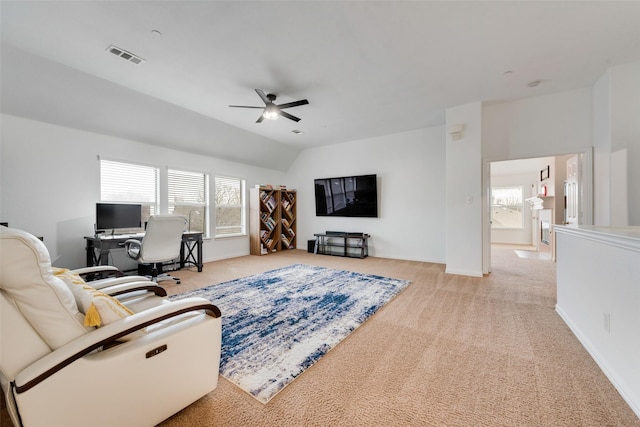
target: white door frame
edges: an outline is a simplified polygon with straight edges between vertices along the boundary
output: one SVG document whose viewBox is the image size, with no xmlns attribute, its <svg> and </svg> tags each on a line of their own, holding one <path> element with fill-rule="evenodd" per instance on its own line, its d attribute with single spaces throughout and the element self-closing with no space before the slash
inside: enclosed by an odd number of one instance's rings
<svg viewBox="0 0 640 427">
<path fill-rule="evenodd" d="M 482 209 L 482 222 L 483 226 L 482 235 L 483 242 L 482 259 L 482 274 L 489 274 L 491 270 L 491 161 L 484 161 L 482 171 L 482 198 L 483 202 Z"/>
</svg>

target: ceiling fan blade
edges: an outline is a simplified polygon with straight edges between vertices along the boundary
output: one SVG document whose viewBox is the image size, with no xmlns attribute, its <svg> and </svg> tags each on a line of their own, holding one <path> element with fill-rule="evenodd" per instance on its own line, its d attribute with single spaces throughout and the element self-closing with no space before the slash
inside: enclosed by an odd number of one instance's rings
<svg viewBox="0 0 640 427">
<path fill-rule="evenodd" d="M 255 89 L 256 93 L 258 94 L 265 104 L 267 104 L 271 102 L 267 97 L 263 91 L 259 89 Z"/>
<path fill-rule="evenodd" d="M 294 107 L 302 105 L 306 105 L 309 104 L 308 100 L 304 99 L 298 101 L 286 103 L 278 105 L 279 108 L 281 109 Z"/>
<path fill-rule="evenodd" d="M 264 116 L 262 115 L 260 115 L 256 122 L 256 123 L 260 123 L 264 120 Z"/>
<path fill-rule="evenodd" d="M 296 122 L 299 122 L 300 120 L 300 118 L 294 116 L 286 112 L 282 111 L 280 111 L 279 114 L 283 117 L 287 118 Z"/>
<path fill-rule="evenodd" d="M 236 108 L 248 108 L 259 109 L 263 109 L 266 107 L 251 106 L 233 105 L 229 105 L 229 107 Z"/>
</svg>

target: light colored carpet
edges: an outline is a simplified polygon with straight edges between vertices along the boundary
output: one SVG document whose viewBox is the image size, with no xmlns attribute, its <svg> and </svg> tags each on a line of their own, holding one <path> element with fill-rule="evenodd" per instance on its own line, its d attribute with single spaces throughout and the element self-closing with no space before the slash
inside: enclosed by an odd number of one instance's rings
<svg viewBox="0 0 640 427">
<path fill-rule="evenodd" d="M 514 251 L 519 258 L 541 259 L 542 260 L 551 260 L 551 253 L 549 252 L 525 251 L 527 250 L 514 250 Z"/>
<path fill-rule="evenodd" d="M 410 280 L 412 284 L 266 405 L 260 404 L 222 377 L 216 390 L 162 424 L 168 426 L 363 426 L 371 425 L 418 426 L 640 426 L 640 422 L 555 311 L 555 264 L 550 261 L 518 258 L 512 250 L 495 249 L 492 255 L 493 273 L 483 279 L 444 274 L 444 265 L 368 257 L 363 260 L 308 254 L 300 250 L 258 257 L 245 257 L 208 264 L 204 273 L 180 272 L 190 286 L 219 282 L 294 263 L 312 264 Z M 181 285 L 171 285 L 172 292 Z"/>
<path fill-rule="evenodd" d="M 221 376 L 217 389 L 163 423 L 163 427 L 188 426 L 512 426 L 640 426 L 640 421 L 610 383 L 555 311 L 555 264 L 550 261 L 518 258 L 512 250 L 495 249 L 492 254 L 492 274 L 482 279 L 444 274 L 444 265 L 375 258 L 349 259 L 311 254 L 298 250 L 264 256 L 248 256 L 206 264 L 203 273 L 183 270 L 177 273 L 183 280 L 182 285 L 167 284 L 166 289 L 173 294 L 297 263 L 311 264 L 409 280 L 412 284 L 264 406 Z"/>
</svg>

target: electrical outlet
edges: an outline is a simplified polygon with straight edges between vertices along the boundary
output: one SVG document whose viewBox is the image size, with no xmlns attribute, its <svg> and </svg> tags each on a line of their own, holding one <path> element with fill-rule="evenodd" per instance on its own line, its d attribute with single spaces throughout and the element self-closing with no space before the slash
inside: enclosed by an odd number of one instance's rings
<svg viewBox="0 0 640 427">
<path fill-rule="evenodd" d="M 610 314 L 605 312 L 604 314 L 603 312 L 603 318 L 604 322 L 603 327 L 604 325 L 604 330 L 608 333 L 610 333 Z"/>
</svg>

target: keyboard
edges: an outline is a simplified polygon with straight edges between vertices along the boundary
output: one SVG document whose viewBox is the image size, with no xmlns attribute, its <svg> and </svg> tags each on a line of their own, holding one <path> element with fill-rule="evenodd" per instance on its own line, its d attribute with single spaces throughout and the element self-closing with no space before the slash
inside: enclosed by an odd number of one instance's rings
<svg viewBox="0 0 640 427">
<path fill-rule="evenodd" d="M 135 234 L 116 234 L 112 235 L 110 234 L 102 235 L 101 234 L 100 239 L 121 239 L 138 238 L 142 238 L 144 235 L 144 233 L 137 233 Z"/>
</svg>

